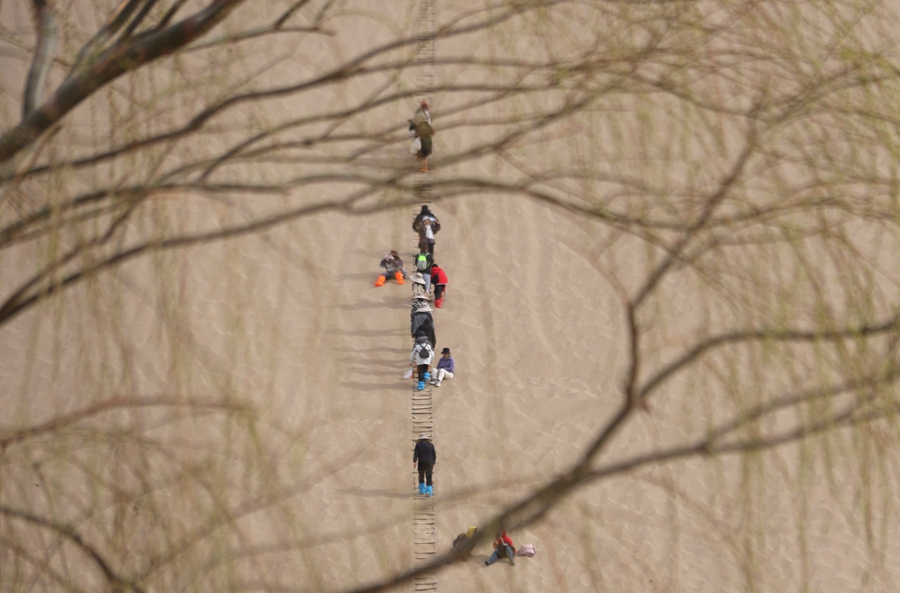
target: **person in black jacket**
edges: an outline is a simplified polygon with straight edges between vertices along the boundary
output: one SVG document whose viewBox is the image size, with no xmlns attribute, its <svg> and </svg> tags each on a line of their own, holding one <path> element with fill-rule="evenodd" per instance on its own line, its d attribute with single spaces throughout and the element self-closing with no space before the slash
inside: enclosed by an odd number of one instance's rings
<svg viewBox="0 0 900 593">
<path fill-rule="evenodd" d="M 436 453 L 435 448 L 430 438 L 427 434 L 423 433 L 419 435 L 415 446 L 413 460 L 414 470 L 418 464 L 419 487 L 418 492 L 421 494 L 433 495 L 433 479 L 432 481 L 433 467 L 436 462 Z"/>
<path fill-rule="evenodd" d="M 419 236 L 419 241 L 420 251 L 425 252 L 429 252 L 429 245 L 426 239 L 426 230 L 423 222 L 428 218 L 431 222 L 431 230 L 433 235 L 438 233 L 441 228 L 439 220 L 430 210 L 427 205 L 423 205 L 421 210 L 412 223 L 412 228 Z M 432 242 L 430 251 L 433 255 L 433 244 Z"/>
<path fill-rule="evenodd" d="M 434 324 L 431 307 L 427 303 L 418 307 L 415 312 L 411 312 L 411 328 L 410 332 L 413 339 L 421 332 L 425 333 L 433 349 L 436 347 L 436 340 Z"/>
<path fill-rule="evenodd" d="M 422 222 L 425 218 L 429 218 L 437 220 L 436 216 L 432 213 L 427 205 L 423 205 L 419 214 L 417 215 L 412 224 L 412 227 L 415 232 L 421 234 L 422 232 Z"/>
</svg>

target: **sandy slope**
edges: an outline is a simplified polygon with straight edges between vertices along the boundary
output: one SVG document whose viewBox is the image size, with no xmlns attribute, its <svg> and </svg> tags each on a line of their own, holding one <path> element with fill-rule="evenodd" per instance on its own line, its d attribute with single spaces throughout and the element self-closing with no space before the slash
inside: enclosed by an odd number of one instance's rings
<svg viewBox="0 0 900 593">
<path fill-rule="evenodd" d="M 209 489 L 234 502 L 259 500 L 272 484 L 246 468 L 269 464 L 273 477 L 302 486 L 275 506 L 238 521 L 241 528 L 208 544 L 213 554 L 228 548 L 236 574 L 314 590 L 333 590 L 367 582 L 413 563 L 410 383 L 400 378 L 408 363 L 409 286 L 372 287 L 383 253 L 397 248 L 411 268 L 413 210 L 398 210 L 365 217 L 324 214 L 249 239 L 147 259 L 67 293 L 68 302 L 28 312 L 3 329 L 0 341 L 0 419 L 5 427 L 37 422 L 89 402 L 124 393 L 246 398 L 260 405 L 260 435 L 210 419 L 180 425 L 166 415 L 124 415 L 116 421 L 177 442 L 172 450 L 225 467 Z M 437 238 L 436 258 L 451 279 L 444 308 L 435 312 L 438 346 L 452 348 L 458 375 L 435 391 L 436 499 L 439 539 L 445 547 L 470 524 L 478 524 L 570 464 L 620 403 L 627 362 L 625 312 L 601 265 L 618 264 L 619 280 L 630 288 L 647 268 L 640 242 L 573 215 L 520 199 L 467 197 L 433 205 L 444 226 Z M 761 470 L 726 460 L 690 460 L 614 477 L 581 490 L 536 525 L 509 533 L 517 544 L 533 543 L 537 557 L 485 567 L 490 545 L 481 545 L 470 562 L 453 565 L 439 575 L 439 590 L 449 592 L 734 591 L 756 570 L 761 591 L 798 590 L 806 578 L 815 592 L 847 591 L 871 568 L 870 589 L 890 591 L 896 553 L 887 555 L 885 571 L 866 560 L 866 537 L 844 517 L 859 502 L 840 487 L 842 473 L 852 470 L 852 455 L 838 465 L 832 485 L 819 475 L 798 486 L 779 472 L 798 462 L 795 449 L 774 454 L 776 462 L 753 504 L 740 496 L 744 473 Z M 85 450 L 85 465 L 137 489 L 133 476 L 114 476 L 115 454 L 80 433 L 63 451 L 39 452 L 62 477 L 53 496 L 21 488 L 2 491 L 5 503 L 57 510 L 62 520 L 107 525 L 121 518 L 112 496 L 76 472 L 67 462 Z M 647 414 L 636 416 L 610 446 L 604 461 L 654 449 L 700 433 L 718 403 L 701 399 L 697 379 L 677 379 Z M 171 515 L 170 533 L 188 530 L 211 505 L 208 494 L 161 489 L 140 496 L 116 535 L 132 553 L 132 567 L 141 568 L 158 542 L 151 535 L 156 526 L 143 510 L 158 505 Z M 692 285 L 675 278 L 647 322 L 661 325 L 654 364 L 691 339 L 705 302 L 695 303 Z M 435 106 L 436 151 L 478 141 L 478 131 L 442 132 L 440 99 Z M 25 455 L 6 469 L 25 485 L 37 474 Z M 265 444 L 265 463 L 240 457 L 255 437 Z M 793 506 L 793 488 L 817 492 L 802 513 Z M 239 551 L 256 544 L 274 546 L 273 551 L 246 559 Z M 6 255 L 3 272 L 15 277 L 23 264 Z M 403 26 L 409 14 L 385 16 L 385 29 Z M 390 162 L 408 159 L 405 145 L 396 143 Z M 285 544 L 291 538 L 314 540 L 310 548 Z M 379 37 L 367 19 L 357 32 Z M 801 545 L 809 546 L 809 563 L 799 561 Z M 169 476 L 155 466 L 150 473 L 164 483 Z M 438 151 L 433 162 L 436 178 L 443 174 Z M 450 81 L 463 74 L 446 70 L 442 78 Z M 197 215 L 218 215 L 213 206 Z"/>
</svg>

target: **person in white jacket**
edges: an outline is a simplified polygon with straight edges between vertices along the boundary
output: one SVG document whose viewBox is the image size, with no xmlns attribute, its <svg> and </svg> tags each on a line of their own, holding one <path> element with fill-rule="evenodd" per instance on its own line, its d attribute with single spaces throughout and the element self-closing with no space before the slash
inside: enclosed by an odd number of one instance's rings
<svg viewBox="0 0 900 593">
<path fill-rule="evenodd" d="M 416 367 L 418 374 L 417 392 L 425 389 L 425 382 L 430 379 L 430 366 L 434 356 L 434 351 L 426 334 L 422 332 L 416 335 L 416 341 L 410 356 L 410 368 Z"/>
</svg>

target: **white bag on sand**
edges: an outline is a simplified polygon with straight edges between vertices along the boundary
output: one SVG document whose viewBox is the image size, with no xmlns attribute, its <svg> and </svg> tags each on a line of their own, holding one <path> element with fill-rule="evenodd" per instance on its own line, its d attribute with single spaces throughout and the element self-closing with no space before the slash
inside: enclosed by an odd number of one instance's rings
<svg viewBox="0 0 900 593">
<path fill-rule="evenodd" d="M 403 376 L 403 379 L 408 379 L 412 378 L 412 373 L 413 373 L 412 369 L 407 369 Z"/>
<path fill-rule="evenodd" d="M 530 557 L 535 555 L 535 550 L 533 545 L 529 544 L 524 544 L 516 551 L 516 556 L 523 556 Z"/>
<path fill-rule="evenodd" d="M 421 149 L 421 138 L 417 137 L 412 143 L 410 150 L 410 154 L 414 156 L 418 154 Z"/>
</svg>

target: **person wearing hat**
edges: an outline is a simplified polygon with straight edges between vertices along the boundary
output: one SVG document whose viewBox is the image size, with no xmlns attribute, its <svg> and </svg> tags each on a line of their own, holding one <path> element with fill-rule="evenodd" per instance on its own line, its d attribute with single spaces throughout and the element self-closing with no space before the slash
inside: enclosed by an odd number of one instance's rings
<svg viewBox="0 0 900 593">
<path fill-rule="evenodd" d="M 412 283 L 413 299 L 423 298 L 427 300 L 426 281 L 423 274 L 418 271 L 411 276 Z"/>
<path fill-rule="evenodd" d="M 436 340 L 434 324 L 431 307 L 425 302 L 417 307 L 415 312 L 411 312 L 411 324 L 410 335 L 414 340 L 419 333 L 425 333 L 431 345 L 432 349 L 436 346 Z"/>
<path fill-rule="evenodd" d="M 472 555 L 471 543 L 469 546 L 465 546 L 478 530 L 476 526 L 470 526 L 467 531 L 467 532 L 459 534 L 452 543 L 452 548 L 456 548 L 463 547 L 464 551 L 460 554 L 459 559 L 462 560 L 468 560 Z"/>
<path fill-rule="evenodd" d="M 413 459 L 414 469 L 417 469 L 419 482 L 418 489 L 419 494 L 433 495 L 433 479 L 432 481 L 433 468 L 436 462 L 436 453 L 435 448 L 430 438 L 427 434 L 423 433 L 419 435 L 415 446 Z"/>
<path fill-rule="evenodd" d="M 453 378 L 455 370 L 455 360 L 451 357 L 450 348 L 444 347 L 441 353 L 442 355 L 437 364 L 433 379 L 431 380 L 431 384 L 439 388 L 444 378 L 451 379 Z"/>
<path fill-rule="evenodd" d="M 429 305 L 424 294 L 420 295 L 414 295 L 412 300 L 410 314 L 410 320 L 412 324 L 413 318 L 420 308 L 424 306 Z"/>
<path fill-rule="evenodd" d="M 429 380 L 430 376 L 429 370 L 434 356 L 434 351 L 425 332 L 419 332 L 416 336 L 416 341 L 410 356 L 410 370 L 415 364 L 418 374 L 417 392 L 425 390 L 425 382 Z"/>
</svg>

